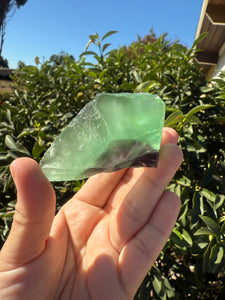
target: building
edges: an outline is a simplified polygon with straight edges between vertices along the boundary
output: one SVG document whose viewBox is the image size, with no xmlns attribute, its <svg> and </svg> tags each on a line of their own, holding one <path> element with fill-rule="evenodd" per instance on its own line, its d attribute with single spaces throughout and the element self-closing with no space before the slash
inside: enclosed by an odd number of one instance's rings
<svg viewBox="0 0 225 300">
<path fill-rule="evenodd" d="M 204 32 L 208 32 L 207 37 L 199 43 L 197 47 L 203 51 L 198 53 L 196 58 L 198 62 L 203 68 L 208 75 L 208 77 L 215 77 L 221 70 L 225 70 L 225 0 L 203 0 L 202 8 L 196 33 L 196 39 Z"/>
<path fill-rule="evenodd" d="M 0 67 L 0 81 L 1 79 L 5 80 L 9 80 L 10 79 L 10 75 L 16 70 L 14 69 L 4 68 Z"/>
</svg>

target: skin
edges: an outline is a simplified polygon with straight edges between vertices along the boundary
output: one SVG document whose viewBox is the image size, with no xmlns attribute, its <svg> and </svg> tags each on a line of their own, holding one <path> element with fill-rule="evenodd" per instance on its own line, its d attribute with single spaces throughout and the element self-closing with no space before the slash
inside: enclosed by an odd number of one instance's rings
<svg viewBox="0 0 225 300">
<path fill-rule="evenodd" d="M 177 133 L 172 129 L 164 128 L 159 163 L 157 168 L 124 169 L 113 173 L 103 173 L 91 177 L 77 194 L 61 208 L 59 212 L 55 217 L 55 194 L 53 188 L 40 169 L 37 163 L 31 159 L 25 158 L 16 159 L 11 165 L 11 171 L 17 190 L 18 197 L 14 219 L 9 236 L 0 253 L 0 299 L 4 300 L 29 299 L 77 299 L 86 300 L 113 299 L 117 300 L 132 299 L 146 274 L 156 259 L 166 242 L 174 226 L 180 207 L 180 199 L 173 193 L 164 191 L 166 187 L 182 162 L 182 152 L 176 144 L 178 139 Z"/>
</svg>

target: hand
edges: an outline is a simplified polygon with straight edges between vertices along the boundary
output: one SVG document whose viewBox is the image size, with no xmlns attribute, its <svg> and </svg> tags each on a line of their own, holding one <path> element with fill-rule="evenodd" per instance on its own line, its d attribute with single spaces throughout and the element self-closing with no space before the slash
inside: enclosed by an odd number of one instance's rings
<svg viewBox="0 0 225 300">
<path fill-rule="evenodd" d="M 16 159 L 11 165 L 11 171 L 17 188 L 18 196 L 14 218 L 10 234 L 0 253 L 0 299 L 46 300 L 55 299 L 103 299 L 132 299 L 146 274 L 156 259 L 170 235 L 180 208 L 180 200 L 175 194 L 164 191 L 182 161 L 182 152 L 176 144 L 178 137 L 174 130 L 165 127 L 163 134 L 159 163 L 157 168 L 124 169 L 113 173 L 101 173 L 90 178 L 83 187 L 71 200 L 67 202 L 55 217 L 55 196 L 52 186 L 43 174 L 36 162 L 28 158 Z"/>
</svg>

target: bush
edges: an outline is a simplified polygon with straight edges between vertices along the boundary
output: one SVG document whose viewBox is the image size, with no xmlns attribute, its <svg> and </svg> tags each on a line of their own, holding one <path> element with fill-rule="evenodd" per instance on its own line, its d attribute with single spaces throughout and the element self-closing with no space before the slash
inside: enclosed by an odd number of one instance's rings
<svg viewBox="0 0 225 300">
<path fill-rule="evenodd" d="M 224 257 L 225 245 L 224 241 L 225 231 L 224 203 L 225 199 L 225 162 L 224 136 L 225 116 L 224 112 L 225 100 L 225 73 L 221 73 L 219 78 L 206 82 L 202 70 L 194 63 L 197 41 L 190 50 L 177 42 L 173 43 L 166 40 L 166 35 L 156 38 L 153 32 L 127 47 L 122 47 L 106 53 L 109 44 L 104 42 L 114 31 L 108 33 L 100 39 L 97 34 L 91 35 L 87 48 L 78 61 L 68 55 L 55 55 L 43 64 L 35 66 L 25 66 L 12 77 L 16 86 L 13 94 L 0 106 L 0 176 L 1 208 L 0 212 L 1 239 L 3 243 L 7 236 L 10 227 L 16 196 L 9 171 L 9 165 L 15 157 L 28 156 L 39 161 L 47 148 L 65 125 L 77 114 L 87 101 L 91 101 L 98 92 L 146 92 L 158 94 L 166 103 L 166 116 L 165 125 L 175 128 L 180 136 L 179 144 L 184 151 L 184 162 L 167 189 L 177 192 L 181 199 L 182 207 L 176 225 L 166 245 L 155 264 L 147 275 L 134 299 L 222 299 L 225 292 L 225 262 Z M 83 185 L 84 181 L 54 183 L 57 196 L 57 208 L 60 208 L 63 203 Z M 91 45 L 97 47 L 97 52 L 88 50 Z M 94 57 L 95 63 L 86 60 L 90 55 Z"/>
</svg>

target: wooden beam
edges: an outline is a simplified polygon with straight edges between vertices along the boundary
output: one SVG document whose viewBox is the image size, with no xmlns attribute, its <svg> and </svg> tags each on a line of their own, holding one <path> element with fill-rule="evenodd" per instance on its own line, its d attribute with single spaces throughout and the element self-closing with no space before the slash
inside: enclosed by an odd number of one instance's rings
<svg viewBox="0 0 225 300">
<path fill-rule="evenodd" d="M 216 6 L 212 5 L 209 4 L 207 8 L 206 12 L 208 15 L 208 16 L 213 24 L 224 25 L 225 25 L 225 5 L 220 5 Z"/>
<path fill-rule="evenodd" d="M 199 52 L 196 57 L 197 61 L 201 64 L 216 65 L 218 61 L 218 59 L 219 57 L 217 53 L 205 52 Z"/>
<path fill-rule="evenodd" d="M 206 12 L 206 11 L 208 4 L 209 0 L 203 0 L 203 2 L 200 16 L 196 32 L 195 37 L 195 39 L 199 37 L 201 31 L 202 25 Z"/>
</svg>

